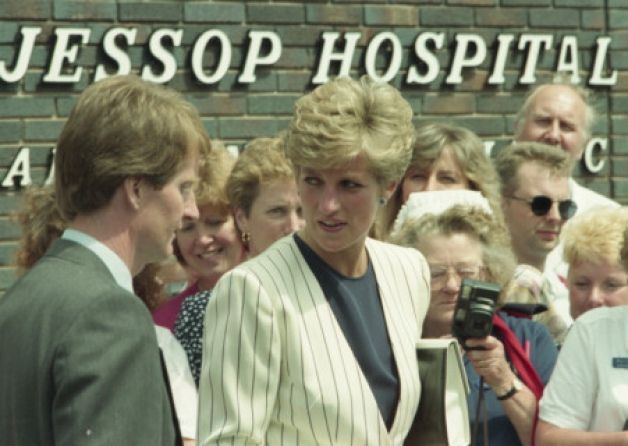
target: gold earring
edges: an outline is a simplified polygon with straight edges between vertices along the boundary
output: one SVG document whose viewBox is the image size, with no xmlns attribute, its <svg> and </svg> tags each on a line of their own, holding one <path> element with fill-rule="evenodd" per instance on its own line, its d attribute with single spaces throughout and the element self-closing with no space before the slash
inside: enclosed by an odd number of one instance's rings
<svg viewBox="0 0 628 446">
<path fill-rule="evenodd" d="M 249 233 L 243 231 L 241 234 L 241 239 L 242 243 L 248 243 L 250 241 L 250 237 Z"/>
</svg>

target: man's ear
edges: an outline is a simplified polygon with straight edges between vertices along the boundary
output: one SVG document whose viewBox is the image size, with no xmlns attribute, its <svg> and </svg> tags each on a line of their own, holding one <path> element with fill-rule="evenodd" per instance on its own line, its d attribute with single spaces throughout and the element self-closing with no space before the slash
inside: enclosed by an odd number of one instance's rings
<svg viewBox="0 0 628 446">
<path fill-rule="evenodd" d="M 123 184 L 124 194 L 128 202 L 132 208 L 136 210 L 139 209 L 142 203 L 142 199 L 144 195 L 143 190 L 144 185 L 142 179 L 138 177 L 129 177 L 124 180 Z"/>
</svg>

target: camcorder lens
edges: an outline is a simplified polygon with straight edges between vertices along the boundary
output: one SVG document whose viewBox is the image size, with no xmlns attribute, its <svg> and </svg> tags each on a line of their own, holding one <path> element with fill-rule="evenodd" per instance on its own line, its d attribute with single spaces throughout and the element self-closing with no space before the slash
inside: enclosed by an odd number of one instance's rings
<svg viewBox="0 0 628 446">
<path fill-rule="evenodd" d="M 499 297 L 500 289 L 498 285 L 481 281 L 465 278 L 462 282 L 454 314 L 452 329 L 452 334 L 457 338 L 461 345 L 465 348 L 465 340 L 469 338 L 482 338 L 487 336 L 491 333 L 493 316 L 495 309 L 495 303 Z"/>
</svg>

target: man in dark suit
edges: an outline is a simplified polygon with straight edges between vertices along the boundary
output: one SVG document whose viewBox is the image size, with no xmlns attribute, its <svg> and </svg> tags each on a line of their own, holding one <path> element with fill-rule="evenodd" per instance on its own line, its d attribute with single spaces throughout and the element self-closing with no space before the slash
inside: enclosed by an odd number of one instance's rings
<svg viewBox="0 0 628 446">
<path fill-rule="evenodd" d="M 69 224 L 61 239 L 53 243 L 45 256 L 0 299 L 0 445 L 173 445 L 179 441 L 151 318 L 145 306 L 133 293 L 132 279 L 147 263 L 161 260 L 171 253 L 171 242 L 184 217 L 193 218 L 198 214 L 193 193 L 199 161 L 209 148 L 209 140 L 195 109 L 174 92 L 131 76 L 118 76 L 92 84 L 80 96 L 64 127 L 58 142 L 55 163 L 55 192 L 59 209 Z"/>
</svg>

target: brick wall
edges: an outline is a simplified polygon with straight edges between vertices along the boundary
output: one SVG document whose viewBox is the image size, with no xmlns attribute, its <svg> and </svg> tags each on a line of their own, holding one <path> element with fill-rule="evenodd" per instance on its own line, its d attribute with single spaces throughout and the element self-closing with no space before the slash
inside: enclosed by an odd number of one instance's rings
<svg viewBox="0 0 628 446">
<path fill-rule="evenodd" d="M 608 149 L 602 156 L 607 166 L 594 176 L 581 167 L 577 172 L 581 182 L 628 204 L 628 104 L 628 2 L 621 0 L 426 0 L 404 1 L 347 0 L 325 1 L 195 1 L 169 0 L 140 2 L 121 0 L 3 0 L 0 4 L 0 58 L 10 71 L 19 48 L 21 26 L 41 26 L 27 72 L 18 82 L 0 82 L 0 180 L 4 177 L 20 148 L 29 146 L 32 182 L 41 185 L 48 173 L 50 151 L 78 93 L 93 81 L 95 66 L 103 62 L 108 69 L 116 68 L 102 50 L 103 35 L 114 26 L 137 28 L 135 43 L 126 49 L 136 74 L 146 63 L 158 67 L 147 48 L 152 32 L 165 27 L 183 31 L 181 46 L 172 51 L 177 61 L 177 72 L 168 84 L 185 94 L 198 108 L 211 136 L 239 146 L 251 137 L 271 135 L 285 126 L 295 99 L 313 87 L 312 80 L 320 60 L 323 32 L 360 32 L 350 74 L 355 77 L 365 73 L 366 48 L 373 37 L 383 31 L 393 32 L 403 47 L 399 73 L 390 82 L 400 88 L 415 110 L 417 123 L 428 120 L 445 119 L 472 129 L 485 139 L 495 141 L 497 150 L 510 140 L 514 116 L 529 86 L 520 84 L 525 52 L 515 49 L 520 34 L 550 34 L 555 41 L 550 49 L 541 53 L 536 74 L 538 82 L 551 78 L 556 67 L 558 44 L 566 34 L 577 36 L 581 75 L 586 81 L 592 70 L 596 37 L 611 36 L 609 68 L 619 70 L 616 85 L 594 87 L 600 119 L 595 128 L 595 136 L 608 137 Z M 198 36 L 210 29 L 224 31 L 232 45 L 232 58 L 226 75 L 216 84 L 205 85 L 197 81 L 190 70 L 191 51 Z M 51 61 L 55 28 L 90 28 L 89 42 L 81 46 L 75 66 L 84 68 L 79 82 L 53 85 L 42 81 Z M 19 230 L 9 219 L 10 212 L 19 206 L 21 191 L 6 187 L 0 189 L 0 294 L 14 279 L 12 261 Z M 257 82 L 244 84 L 238 82 L 249 46 L 248 32 L 258 30 L 275 31 L 283 44 L 281 56 L 273 65 L 256 69 Z M 424 69 L 414 53 L 414 43 L 419 33 L 444 32 L 444 46 L 434 53 L 441 66 L 435 80 L 423 86 L 404 82 L 410 65 Z M 456 34 L 469 33 L 480 35 L 488 47 L 487 58 L 476 68 L 462 70 L 463 81 L 455 85 L 446 82 L 452 63 Z M 507 32 L 516 36 L 507 57 L 504 84 L 488 85 L 497 49 L 497 37 Z M 219 53 L 208 50 L 202 59 L 208 71 L 214 70 Z M 382 51 L 376 58 L 379 69 L 386 69 L 391 53 Z M 338 64 L 331 63 L 331 76 L 340 68 Z"/>
</svg>

